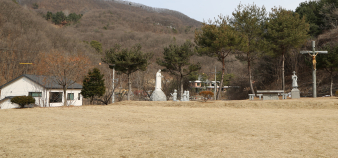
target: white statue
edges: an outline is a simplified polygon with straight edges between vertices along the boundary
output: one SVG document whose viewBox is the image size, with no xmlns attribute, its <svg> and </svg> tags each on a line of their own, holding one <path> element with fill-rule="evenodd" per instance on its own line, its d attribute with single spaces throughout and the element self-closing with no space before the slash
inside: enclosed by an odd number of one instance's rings
<svg viewBox="0 0 338 158">
<path fill-rule="evenodd" d="M 190 101 L 190 95 L 189 91 L 186 91 L 186 101 Z"/>
<path fill-rule="evenodd" d="M 171 94 L 173 98 L 173 101 L 177 101 L 177 90 L 175 89 L 173 94 Z"/>
<path fill-rule="evenodd" d="M 183 96 L 181 96 L 181 101 L 187 101 L 185 99 L 186 95 L 186 91 L 184 91 L 183 94 Z"/>
<path fill-rule="evenodd" d="M 293 71 L 292 79 L 293 81 L 292 82 L 292 86 L 293 88 L 297 88 L 298 86 L 297 81 L 298 77 L 294 74 L 297 72 Z"/>
<path fill-rule="evenodd" d="M 162 76 L 161 74 L 161 70 L 160 70 L 156 73 L 155 82 L 155 89 L 150 97 L 150 100 L 153 101 L 167 101 L 166 99 L 166 95 L 164 93 L 161 88 L 161 80 Z"/>
<path fill-rule="evenodd" d="M 161 89 L 161 81 L 162 75 L 161 74 L 161 70 L 158 70 L 157 74 L 156 72 L 155 86 L 155 90 L 160 89 Z"/>
</svg>

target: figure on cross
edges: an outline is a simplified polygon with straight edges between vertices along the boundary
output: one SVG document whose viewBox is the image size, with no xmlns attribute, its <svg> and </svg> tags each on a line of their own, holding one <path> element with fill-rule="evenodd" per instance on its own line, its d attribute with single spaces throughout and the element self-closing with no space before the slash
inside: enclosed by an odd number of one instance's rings
<svg viewBox="0 0 338 158">
<path fill-rule="evenodd" d="M 312 72 L 313 82 L 313 97 L 315 98 L 317 97 L 316 88 L 316 56 L 319 54 L 326 54 L 329 52 L 325 51 L 316 51 L 315 48 L 315 41 L 312 41 L 312 51 L 300 51 L 301 54 L 309 54 L 312 58 L 313 68 Z"/>
<path fill-rule="evenodd" d="M 316 56 L 317 56 L 319 52 L 315 53 L 317 54 L 312 54 L 308 53 L 312 58 L 313 67 L 316 71 Z"/>
</svg>

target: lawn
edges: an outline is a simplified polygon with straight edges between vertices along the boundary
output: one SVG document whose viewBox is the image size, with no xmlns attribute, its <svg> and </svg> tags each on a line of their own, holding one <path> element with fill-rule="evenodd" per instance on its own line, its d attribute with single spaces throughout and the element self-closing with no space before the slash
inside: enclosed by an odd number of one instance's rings
<svg viewBox="0 0 338 158">
<path fill-rule="evenodd" d="M 17 109 L 0 110 L 0 157 L 336 157 L 338 152 L 338 99 L 317 98 L 319 99 L 282 100 L 278 101 L 223 101 L 202 103 L 197 102 L 121 102 L 106 106 L 96 106 L 45 108 Z"/>
</svg>

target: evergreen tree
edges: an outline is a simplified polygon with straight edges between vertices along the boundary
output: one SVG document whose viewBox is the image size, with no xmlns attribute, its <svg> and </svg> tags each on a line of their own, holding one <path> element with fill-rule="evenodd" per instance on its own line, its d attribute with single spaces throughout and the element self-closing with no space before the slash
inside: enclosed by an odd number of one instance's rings
<svg viewBox="0 0 338 158">
<path fill-rule="evenodd" d="M 246 61 L 248 65 L 248 71 L 250 88 L 252 94 L 255 94 L 253 87 L 251 67 L 252 63 L 257 57 L 259 52 L 261 52 L 265 43 L 263 38 L 264 28 L 267 16 L 266 10 L 264 6 L 261 8 L 257 7 L 255 4 L 251 5 L 245 5 L 239 4 L 236 10 L 232 13 L 233 17 L 230 22 L 236 31 L 239 31 L 246 40 L 246 42 L 243 47 L 241 53 L 237 57 L 239 60 Z"/>
<path fill-rule="evenodd" d="M 93 104 L 93 101 L 95 97 L 102 97 L 105 92 L 105 86 L 104 82 L 105 80 L 103 79 L 104 75 L 100 73 L 100 70 L 96 68 L 94 68 L 93 71 L 89 71 L 88 74 L 83 81 L 83 88 L 81 91 L 81 95 L 85 98 L 90 98 L 90 103 Z"/>
<path fill-rule="evenodd" d="M 328 52 L 328 54 L 318 55 L 317 58 L 317 68 L 320 69 L 325 69 L 330 75 L 330 95 L 333 96 L 333 77 L 338 69 L 338 45 L 336 44 L 331 43 L 323 47 L 323 50 L 327 50 Z"/>
<path fill-rule="evenodd" d="M 82 15 L 83 14 L 70 13 L 67 17 L 67 21 L 70 22 L 77 22 L 81 19 Z"/>
<path fill-rule="evenodd" d="M 90 42 L 90 44 L 98 53 L 102 53 L 102 44 L 99 42 L 94 40 Z"/>
<path fill-rule="evenodd" d="M 57 12 L 55 15 L 54 13 L 52 19 L 53 23 L 57 24 L 61 24 L 62 22 L 66 20 L 66 15 L 61 11 L 62 12 Z"/>
<path fill-rule="evenodd" d="M 179 78 L 180 88 L 180 95 L 182 98 L 183 94 L 183 78 L 190 75 L 193 72 L 197 71 L 201 69 L 201 67 L 199 63 L 195 64 L 190 63 L 190 58 L 195 54 L 193 50 L 193 45 L 190 41 L 186 41 L 183 45 L 180 46 L 175 44 L 171 44 L 167 47 L 164 48 L 163 55 L 163 59 L 157 58 L 158 59 L 156 61 L 158 65 L 165 67 L 164 71 L 168 71 L 171 74 L 178 77 Z"/>
<path fill-rule="evenodd" d="M 195 36 L 195 42 L 199 46 L 198 51 L 200 55 L 204 55 L 212 57 L 216 57 L 222 64 L 222 71 L 221 82 L 218 93 L 216 98 L 219 99 L 221 90 L 223 86 L 223 82 L 225 73 L 225 60 L 227 56 L 231 53 L 233 53 L 237 50 L 243 48 L 246 41 L 246 37 L 245 37 L 233 28 L 227 23 L 227 18 L 219 16 L 219 20 L 217 20 L 213 23 L 207 24 L 203 23 L 201 31 L 196 31 Z"/>
<path fill-rule="evenodd" d="M 300 19 L 299 14 L 280 8 L 274 7 L 276 8 L 272 8 L 272 12 L 271 12 L 269 17 L 269 21 L 266 26 L 267 28 L 266 38 L 269 42 L 268 46 L 273 52 L 273 54 L 278 56 L 281 55 L 282 57 L 282 78 L 283 82 L 282 87 L 284 91 L 285 89 L 284 66 L 285 54 L 289 52 L 293 48 L 298 48 L 302 46 L 306 42 L 308 38 L 309 24 L 305 20 L 305 18 Z"/>
<path fill-rule="evenodd" d="M 318 1 L 304 1 L 306 2 L 301 2 L 299 6 L 296 8 L 295 12 L 298 13 L 300 18 L 306 18 L 306 23 L 307 21 L 310 25 L 309 33 L 310 35 L 315 37 L 322 33 L 322 27 L 324 23 L 323 22 L 323 17 L 320 13 L 321 8 L 323 7 L 323 3 Z"/>
<path fill-rule="evenodd" d="M 115 45 L 114 47 L 109 50 L 108 49 L 105 53 L 105 57 L 101 60 L 105 63 L 110 64 L 115 64 L 115 66 L 111 65 L 110 66 L 111 70 L 114 66 L 116 70 L 121 72 L 127 74 L 128 78 L 128 101 L 130 100 L 131 90 L 131 86 L 130 75 L 134 72 L 139 71 L 137 70 L 145 71 L 150 63 L 149 64 L 149 60 L 153 57 L 153 53 L 145 53 L 141 52 L 141 45 L 139 45 L 139 44 L 134 46 L 130 49 L 121 49 L 119 45 Z"/>
<path fill-rule="evenodd" d="M 48 11 L 46 15 L 46 20 L 52 19 L 53 15 L 53 13 Z"/>
</svg>

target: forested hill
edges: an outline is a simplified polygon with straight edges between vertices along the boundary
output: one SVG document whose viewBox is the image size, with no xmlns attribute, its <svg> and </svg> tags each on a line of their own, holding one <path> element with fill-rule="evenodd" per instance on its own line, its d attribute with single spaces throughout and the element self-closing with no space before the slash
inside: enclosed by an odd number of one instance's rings
<svg viewBox="0 0 338 158">
<path fill-rule="evenodd" d="M 97 9 L 114 9 L 114 8 L 130 10 L 131 11 L 135 11 L 136 8 L 139 8 L 147 11 L 148 12 L 157 13 L 162 15 L 176 18 L 181 21 L 182 25 L 196 26 L 200 26 L 202 22 L 195 20 L 180 12 L 168 9 L 150 7 L 145 5 L 128 1 L 118 0 L 17 0 L 18 3 L 23 6 L 32 7 L 35 3 L 40 7 L 36 8 L 42 11 L 50 11 L 54 12 L 63 11 L 74 12 L 80 14 L 84 14 L 92 10 Z"/>
<path fill-rule="evenodd" d="M 182 43 L 186 40 L 193 40 L 195 29 L 201 26 L 201 23 L 184 15 L 184 14 L 166 9 L 158 9 L 149 7 L 139 4 L 123 1 L 82 0 L 18 0 L 18 3 L 22 6 L 36 12 L 39 16 L 44 17 L 46 16 L 47 12 L 57 13 L 62 11 L 65 15 L 69 15 L 70 13 L 83 14 L 82 18 L 77 23 L 65 26 L 63 29 L 67 35 L 79 40 L 89 42 L 94 40 L 100 42 L 103 50 L 108 49 L 119 43 L 123 47 L 130 47 L 136 44 L 141 44 L 144 51 L 150 51 L 155 52 L 155 54 L 165 46 L 174 41 L 178 43 Z"/>
<path fill-rule="evenodd" d="M 101 59 L 104 51 L 110 49 L 116 44 L 120 44 L 122 48 L 129 48 L 137 44 L 141 44 L 143 52 L 153 52 L 154 56 L 152 60 L 153 64 L 148 67 L 148 72 L 156 71 L 159 67 L 155 63 L 156 58 L 161 57 L 162 52 L 164 47 L 174 42 L 179 44 L 189 40 L 193 41 L 195 29 L 199 28 L 201 23 L 177 12 L 164 9 L 156 9 L 144 6 L 122 4 L 125 2 L 86 0 L 1 0 L 0 5 L 0 45 L 2 57 L 1 56 L 0 85 L 1 85 L 25 73 L 33 74 L 38 73 L 34 67 L 30 66 L 19 65 L 20 62 L 31 62 L 40 61 L 38 53 L 58 52 L 63 54 L 72 53 L 79 53 L 86 56 L 90 59 L 93 66 L 97 66 Z M 68 16 L 75 14 L 80 15 L 76 22 L 64 24 L 55 24 L 52 20 L 47 18 L 48 11 L 54 15 L 61 12 Z M 102 46 L 100 50 L 94 50 L 90 43 L 95 40 Z"/>
</svg>

